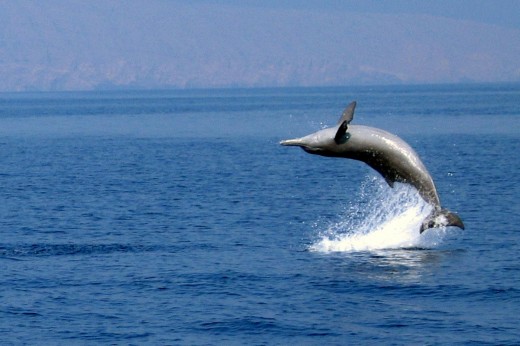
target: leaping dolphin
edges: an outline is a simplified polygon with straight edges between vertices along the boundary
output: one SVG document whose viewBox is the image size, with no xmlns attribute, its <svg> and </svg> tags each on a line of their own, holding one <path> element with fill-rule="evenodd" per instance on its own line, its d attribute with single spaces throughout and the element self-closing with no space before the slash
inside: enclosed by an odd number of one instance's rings
<svg viewBox="0 0 520 346">
<path fill-rule="evenodd" d="M 395 135 L 380 129 L 361 125 L 350 125 L 356 105 L 355 101 L 347 106 L 336 126 L 324 129 L 300 138 L 281 141 L 280 144 L 286 146 L 297 146 L 309 153 L 329 157 L 340 157 L 358 160 L 364 162 L 381 174 L 391 187 L 397 182 L 409 184 L 416 188 L 422 198 L 433 207 L 433 212 L 422 222 L 420 233 L 430 228 L 441 226 L 454 226 L 464 229 L 464 224 L 458 215 L 441 207 L 439 198 L 432 178 L 416 153 L 405 141 Z"/>
</svg>

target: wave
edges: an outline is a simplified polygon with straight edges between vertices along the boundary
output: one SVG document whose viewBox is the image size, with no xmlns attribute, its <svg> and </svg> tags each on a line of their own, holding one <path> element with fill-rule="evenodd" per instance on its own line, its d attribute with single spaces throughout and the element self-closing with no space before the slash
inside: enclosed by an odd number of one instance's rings
<svg viewBox="0 0 520 346">
<path fill-rule="evenodd" d="M 0 258 L 4 258 L 34 256 L 62 256 L 81 255 L 104 254 L 108 254 L 116 252 L 121 252 L 125 253 L 132 252 L 140 252 L 155 251 L 156 249 L 151 246 L 137 246 L 126 244 L 43 244 L 39 243 L 37 244 L 16 244 L 12 245 L 8 244 L 0 244 Z"/>
<path fill-rule="evenodd" d="M 446 228 L 429 229 L 421 235 L 419 231 L 422 221 L 432 212 L 432 206 L 425 202 L 414 188 L 409 185 L 397 183 L 391 189 L 382 178 L 372 176 L 366 179 L 362 185 L 356 200 L 347 206 L 340 220 L 327 226 L 326 231 L 319 231 L 317 241 L 310 245 L 309 250 L 319 252 L 344 252 L 371 251 L 393 249 L 428 249 L 439 245 L 444 240 L 446 233 Z"/>
</svg>

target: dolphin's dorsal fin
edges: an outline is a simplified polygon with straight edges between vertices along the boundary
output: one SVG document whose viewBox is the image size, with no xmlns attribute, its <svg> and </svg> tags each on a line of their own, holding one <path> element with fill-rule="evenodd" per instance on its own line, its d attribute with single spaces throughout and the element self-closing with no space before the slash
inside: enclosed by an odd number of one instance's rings
<svg viewBox="0 0 520 346">
<path fill-rule="evenodd" d="M 352 121 L 356 105 L 356 101 L 353 101 L 347 106 L 343 112 L 338 124 L 343 124 L 341 123 L 346 122 L 348 124 Z"/>
</svg>

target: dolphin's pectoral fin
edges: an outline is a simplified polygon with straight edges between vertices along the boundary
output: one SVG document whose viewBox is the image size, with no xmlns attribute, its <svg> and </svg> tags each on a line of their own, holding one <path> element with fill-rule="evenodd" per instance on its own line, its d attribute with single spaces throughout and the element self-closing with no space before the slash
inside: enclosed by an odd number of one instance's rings
<svg viewBox="0 0 520 346">
<path fill-rule="evenodd" d="M 394 188 L 395 182 L 406 183 L 406 179 L 402 178 L 396 171 L 388 168 L 388 167 L 380 165 L 371 165 L 372 169 L 373 168 L 382 175 L 388 185 L 392 188 Z"/>
<path fill-rule="evenodd" d="M 356 105 L 356 101 L 353 101 L 347 106 L 343 112 L 341 117 L 339 121 L 338 120 L 338 124 L 341 124 L 346 121 L 347 125 L 348 124 L 352 121 Z"/>
<path fill-rule="evenodd" d="M 462 221 L 458 215 L 446 209 L 440 209 L 438 210 L 434 210 L 423 222 L 420 229 L 420 233 L 422 233 L 426 230 L 432 228 L 443 226 L 453 226 L 458 227 L 462 229 L 466 229 Z"/>
<path fill-rule="evenodd" d="M 389 177 L 385 177 L 385 180 L 388 185 L 392 188 L 394 188 L 394 180 L 390 179 Z"/>
<path fill-rule="evenodd" d="M 339 145 L 342 144 L 344 144 L 350 138 L 350 134 L 346 131 L 348 130 L 348 125 L 347 121 L 344 121 L 339 127 L 336 134 L 334 138 L 335 143 Z"/>
</svg>

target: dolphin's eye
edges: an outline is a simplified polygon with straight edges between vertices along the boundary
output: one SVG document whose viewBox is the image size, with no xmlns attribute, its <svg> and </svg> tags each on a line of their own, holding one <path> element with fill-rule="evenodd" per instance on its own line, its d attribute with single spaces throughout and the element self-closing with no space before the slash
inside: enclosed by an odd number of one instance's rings
<svg viewBox="0 0 520 346">
<path fill-rule="evenodd" d="M 349 132 L 345 132 L 340 138 L 335 139 L 336 143 L 339 145 L 346 143 L 350 138 L 351 136 Z"/>
</svg>

